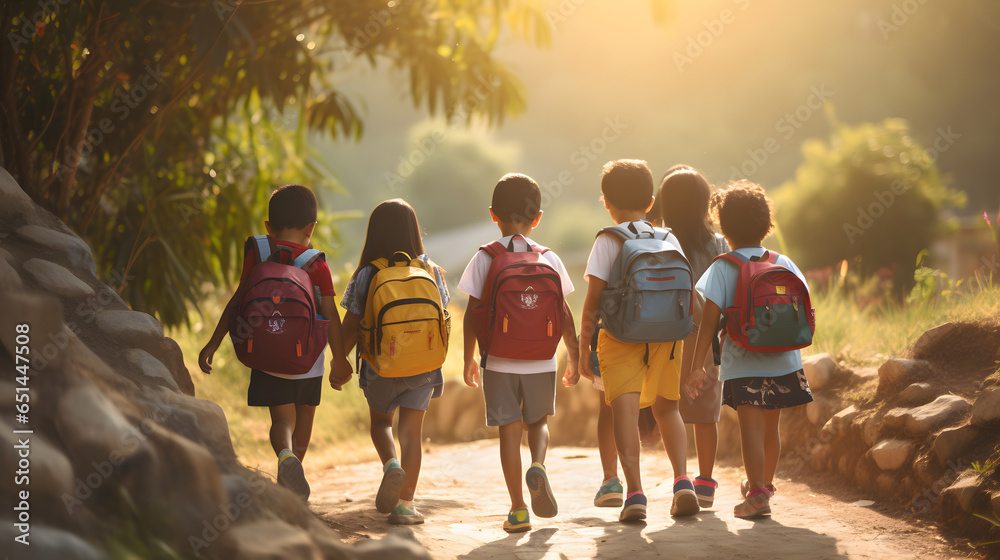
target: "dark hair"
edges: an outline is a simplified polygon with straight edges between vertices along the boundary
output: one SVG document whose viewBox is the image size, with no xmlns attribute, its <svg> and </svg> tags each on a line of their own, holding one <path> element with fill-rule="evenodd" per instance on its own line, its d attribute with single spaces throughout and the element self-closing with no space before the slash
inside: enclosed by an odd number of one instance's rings
<svg viewBox="0 0 1000 560">
<path fill-rule="evenodd" d="M 491 208 L 495 216 L 502 222 L 511 222 L 519 224 L 531 224 L 538 215 L 541 209 L 541 195 L 539 186 L 533 179 L 526 175 L 517 173 L 511 173 L 503 176 L 495 186 L 492 197 Z"/>
<path fill-rule="evenodd" d="M 708 254 L 714 233 L 709 212 L 709 203 L 712 192 L 712 188 L 708 181 L 696 170 L 688 166 L 679 165 L 671 168 L 662 180 L 657 197 L 659 214 L 664 227 L 669 227 L 677 237 L 694 270 L 701 271 L 707 269 L 709 262 L 717 253 Z"/>
<path fill-rule="evenodd" d="M 396 251 L 404 251 L 414 258 L 424 253 L 419 224 L 412 206 L 402 199 L 397 198 L 382 202 L 373 209 L 368 222 L 365 242 L 355 274 L 366 265 L 380 258 L 391 258 Z"/>
<path fill-rule="evenodd" d="M 268 207 L 268 220 L 273 230 L 278 231 L 289 229 L 300 229 L 317 222 L 317 200 L 314 193 L 307 187 L 296 184 L 289 184 L 278 188 L 271 194 Z"/>
<path fill-rule="evenodd" d="M 746 179 L 728 183 L 725 188 L 712 195 L 710 205 L 713 215 L 717 216 L 723 234 L 739 247 L 760 245 L 763 240 L 773 229 L 772 214 L 772 203 L 761 186 Z"/>
<path fill-rule="evenodd" d="M 653 181 L 651 172 L 646 162 L 642 160 L 630 159 L 621 159 L 606 163 L 602 169 L 601 188 L 605 201 L 622 210 L 640 210 L 645 211 L 649 205 L 653 195 Z"/>
</svg>

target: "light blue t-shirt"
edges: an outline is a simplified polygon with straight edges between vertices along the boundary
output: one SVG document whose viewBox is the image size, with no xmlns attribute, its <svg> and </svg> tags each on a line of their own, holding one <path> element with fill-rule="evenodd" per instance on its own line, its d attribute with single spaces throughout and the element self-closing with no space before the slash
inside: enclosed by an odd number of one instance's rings
<svg viewBox="0 0 1000 560">
<path fill-rule="evenodd" d="M 730 340 L 725 340 L 722 346 L 720 377 L 723 381 L 732 379 L 752 377 L 776 377 L 795 372 L 803 368 L 799 350 L 771 353 L 748 351 Z M 731 262 L 719 259 L 712 264 L 696 283 L 696 289 L 707 299 L 719 306 L 723 311 L 734 305 L 735 288 L 738 280 L 739 268 Z M 805 282 L 805 278 L 795 264 L 783 255 L 779 255 L 776 263 L 788 269 Z M 737 249 L 738 253 L 748 258 L 762 255 L 766 249 L 760 246 Z"/>
</svg>

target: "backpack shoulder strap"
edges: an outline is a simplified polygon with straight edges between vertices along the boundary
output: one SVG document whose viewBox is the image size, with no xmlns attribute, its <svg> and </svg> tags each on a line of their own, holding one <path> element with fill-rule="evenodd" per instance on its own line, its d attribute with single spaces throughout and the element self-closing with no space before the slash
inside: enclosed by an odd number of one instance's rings
<svg viewBox="0 0 1000 560">
<path fill-rule="evenodd" d="M 776 252 L 768 250 L 763 254 L 759 260 L 773 264 L 776 264 L 777 259 L 780 255 Z"/>
<path fill-rule="evenodd" d="M 244 254 L 252 250 L 256 258 L 256 263 L 260 263 L 266 261 L 277 249 L 277 245 L 273 237 L 266 235 L 258 235 L 249 237 L 245 243 L 244 250 Z"/>
<path fill-rule="evenodd" d="M 321 260 L 325 262 L 325 254 L 319 250 L 313 249 L 307 249 L 292 261 L 291 265 L 302 269 L 307 272 L 308 272 L 310 268 L 317 260 Z"/>
<path fill-rule="evenodd" d="M 713 262 L 720 259 L 725 260 L 730 262 L 738 267 L 742 267 L 743 264 L 747 263 L 750 259 L 747 258 L 740 254 L 735 251 L 732 251 L 728 253 L 721 254 L 713 258 Z"/>
<path fill-rule="evenodd" d="M 376 268 L 376 273 L 379 271 L 389 267 L 389 260 L 385 258 L 380 258 L 368 263 Z"/>
<path fill-rule="evenodd" d="M 598 232 L 597 236 L 606 233 L 617 237 L 623 241 L 626 241 L 637 238 L 637 234 L 628 229 L 627 226 L 617 225 L 603 228 Z"/>
<path fill-rule="evenodd" d="M 494 241 L 494 242 L 481 246 L 480 249 L 488 254 L 491 258 L 495 258 L 507 251 L 507 247 L 498 241 Z"/>
</svg>

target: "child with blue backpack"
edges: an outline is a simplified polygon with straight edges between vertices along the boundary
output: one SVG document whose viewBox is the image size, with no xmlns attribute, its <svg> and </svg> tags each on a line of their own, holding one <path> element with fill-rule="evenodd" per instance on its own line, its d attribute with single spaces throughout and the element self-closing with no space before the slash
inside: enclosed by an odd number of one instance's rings
<svg viewBox="0 0 1000 560">
<path fill-rule="evenodd" d="M 581 376 L 593 381 L 590 341 L 599 314 L 605 327 L 598 336 L 598 355 L 606 402 L 612 406 L 615 442 L 626 482 L 626 497 L 618 520 L 624 522 L 645 519 L 647 502 L 641 482 L 639 466 L 640 445 L 638 423 L 639 409 L 652 405 L 675 476 L 671 515 L 683 516 L 696 514 L 699 508 L 693 483 L 687 475 L 685 426 L 679 412 L 682 340 L 692 332 L 694 304 L 690 268 L 675 237 L 666 230 L 655 228 L 643 218 L 653 205 L 653 179 L 646 162 L 639 160 L 615 160 L 603 167 L 601 186 L 603 203 L 617 227 L 600 230 L 589 258 L 585 274 L 588 281 L 581 328 L 579 358 Z M 632 270 L 630 262 L 651 267 Z M 626 265 L 630 272 L 627 278 L 622 275 Z"/>
<path fill-rule="evenodd" d="M 705 363 L 724 309 L 726 316 L 720 373 L 723 384 L 723 403 L 736 410 L 739 422 L 742 452 L 747 479 L 740 488 L 745 500 L 734 508 L 734 516 L 741 518 L 751 518 L 771 514 L 770 499 L 774 493 L 773 481 L 780 452 L 779 421 L 781 410 L 811 402 L 812 396 L 803 370 L 799 349 L 811 343 L 814 318 L 804 277 L 792 260 L 761 247 L 762 240 L 772 231 L 772 203 L 759 185 L 743 180 L 731 184 L 712 195 L 711 207 L 732 252 L 716 257 L 695 286 L 706 300 L 689 376 L 685 376 L 685 392 L 694 399 L 704 390 L 706 375 Z"/>
</svg>

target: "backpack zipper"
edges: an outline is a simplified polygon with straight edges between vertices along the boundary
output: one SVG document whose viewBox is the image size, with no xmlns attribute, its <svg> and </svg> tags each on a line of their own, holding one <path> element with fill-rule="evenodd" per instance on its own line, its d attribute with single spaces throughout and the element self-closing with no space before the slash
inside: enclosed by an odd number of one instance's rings
<svg viewBox="0 0 1000 560">
<path fill-rule="evenodd" d="M 381 353 L 381 348 L 383 317 L 388 310 L 394 307 L 401 305 L 422 303 L 432 305 L 438 312 L 438 319 L 441 320 L 442 318 L 441 306 L 436 302 L 425 298 L 403 298 L 405 299 L 396 300 L 382 307 L 373 328 L 373 334 L 377 333 L 373 346 L 377 353 Z M 390 343 L 394 345 L 394 337 Z M 402 321 L 405 322 L 412 322 L 410 321 Z"/>
</svg>

